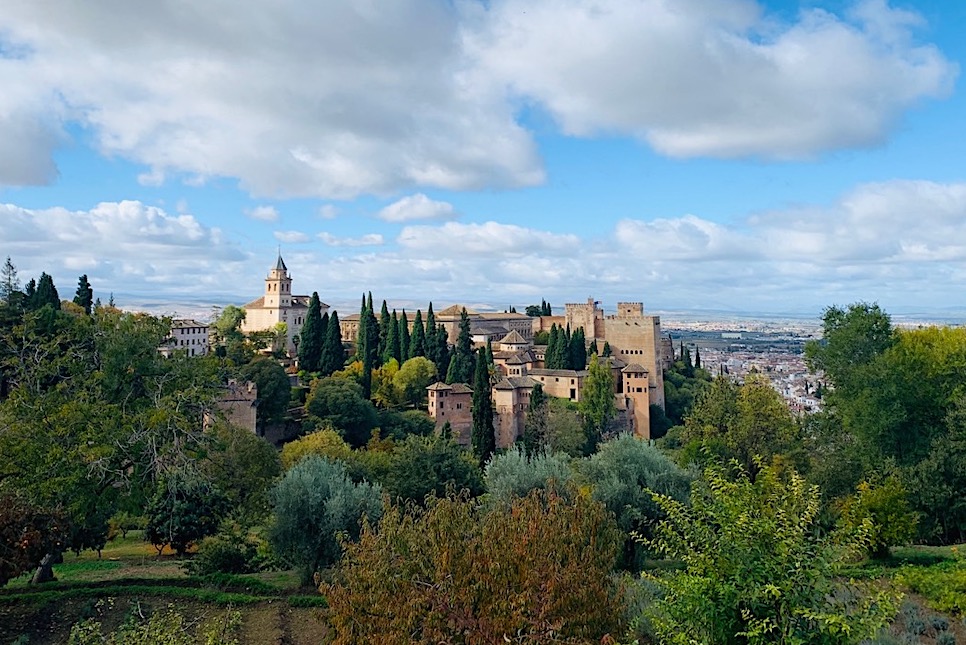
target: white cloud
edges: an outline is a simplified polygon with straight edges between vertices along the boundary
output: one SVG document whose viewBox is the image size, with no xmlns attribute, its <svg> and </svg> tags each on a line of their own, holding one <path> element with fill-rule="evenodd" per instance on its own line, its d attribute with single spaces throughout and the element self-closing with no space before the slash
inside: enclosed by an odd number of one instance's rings
<svg viewBox="0 0 966 645">
<path fill-rule="evenodd" d="M 384 244 L 384 237 L 380 234 L 366 234 L 357 238 L 345 237 L 338 237 L 326 232 L 322 232 L 316 236 L 326 244 L 330 246 L 358 247 L 367 246 L 378 246 Z"/>
<path fill-rule="evenodd" d="M 400 199 L 384 208 L 379 212 L 379 218 L 390 222 L 403 222 L 417 220 L 445 220 L 457 218 L 457 214 L 452 204 L 446 202 L 433 200 L 420 192 Z"/>
<path fill-rule="evenodd" d="M 165 171 L 158 169 L 153 169 L 149 172 L 142 173 L 137 176 L 138 183 L 143 186 L 158 187 L 163 185 L 165 180 Z"/>
<path fill-rule="evenodd" d="M 496 256 L 548 253 L 565 255 L 572 253 L 581 246 L 581 240 L 575 235 L 553 233 L 490 221 L 482 224 L 465 224 L 449 222 L 441 226 L 407 226 L 400 233 L 397 241 L 402 246 L 410 250 L 454 257 L 469 255 Z"/>
<path fill-rule="evenodd" d="M 338 208 L 333 205 L 329 204 L 324 204 L 319 208 L 318 213 L 320 218 L 329 220 L 334 219 L 338 216 Z"/>
<path fill-rule="evenodd" d="M 304 0 L 250 6 L 241 12 L 227 0 L 200 2 L 188 12 L 175 0 L 140 3 L 74 2 L 70 0 L 11 0 L 0 15 L 5 50 L 18 52 L 0 59 L 0 141 L 0 185 L 49 184 L 57 175 L 51 155 L 72 123 L 87 129 L 100 152 L 146 165 L 142 183 L 174 178 L 193 186 L 222 177 L 238 178 L 242 188 L 257 196 L 345 198 L 425 187 L 457 190 L 535 185 L 545 177 L 533 137 L 516 118 L 522 106 L 546 110 L 568 136 L 632 135 L 668 155 L 796 157 L 881 143 L 906 111 L 923 99 L 945 95 L 958 71 L 934 46 L 915 42 L 913 31 L 921 20 L 880 0 L 865 2 L 845 17 L 810 8 L 788 23 L 766 13 L 756 0 L 494 0 L 490 3 L 362 2 L 311 3 Z"/>
<path fill-rule="evenodd" d="M 45 271 L 53 275 L 63 297 L 69 297 L 79 273 L 87 273 L 98 294 L 106 300 L 107 292 L 152 293 L 170 298 L 231 291 L 237 279 L 248 271 L 248 255 L 224 237 L 219 229 L 205 226 L 189 213 L 169 214 L 162 209 L 134 201 L 101 203 L 89 210 L 75 211 L 59 208 L 36 210 L 23 208 L 12 204 L 0 204 L 0 239 L 4 239 L 4 252 L 11 256 L 24 281 Z M 262 273 L 259 266 L 252 276 Z"/>
<path fill-rule="evenodd" d="M 309 236 L 302 232 L 298 231 L 274 231 L 274 236 L 277 241 L 289 244 L 304 243 L 310 240 Z"/>
<path fill-rule="evenodd" d="M 245 211 L 250 218 L 257 220 L 269 222 L 273 222 L 279 220 L 279 214 L 276 208 L 272 206 L 259 206 Z"/>
<path fill-rule="evenodd" d="M 949 92 L 959 69 L 932 46 L 914 44 L 910 31 L 920 21 L 911 13 L 890 8 L 883 0 L 865 1 L 846 19 L 820 9 L 804 8 L 794 23 L 779 23 L 752 0 L 735 0 L 725 3 L 706 0 L 611 0 L 590 3 L 577 0 L 496 0 L 468 38 L 470 50 L 488 74 L 544 107 L 568 134 L 582 136 L 617 133 L 642 138 L 663 154 L 678 157 L 707 156 L 721 157 L 758 156 L 785 158 L 807 156 L 829 150 L 881 144 L 903 113 L 922 98 L 943 96 Z"/>
</svg>

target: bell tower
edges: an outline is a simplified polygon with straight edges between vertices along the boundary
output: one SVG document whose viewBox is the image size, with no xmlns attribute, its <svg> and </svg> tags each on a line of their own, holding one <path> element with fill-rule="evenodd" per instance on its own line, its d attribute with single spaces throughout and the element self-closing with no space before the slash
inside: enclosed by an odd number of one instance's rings
<svg viewBox="0 0 966 645">
<path fill-rule="evenodd" d="M 291 289 L 292 279 L 288 274 L 286 266 L 279 252 L 276 264 L 270 271 L 268 276 L 265 280 L 265 284 L 264 307 L 269 308 L 285 309 L 291 306 Z"/>
</svg>

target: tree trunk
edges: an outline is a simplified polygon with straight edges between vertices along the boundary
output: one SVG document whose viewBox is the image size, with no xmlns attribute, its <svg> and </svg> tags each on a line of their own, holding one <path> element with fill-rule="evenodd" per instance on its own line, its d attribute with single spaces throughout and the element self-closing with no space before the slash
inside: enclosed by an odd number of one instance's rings
<svg viewBox="0 0 966 645">
<path fill-rule="evenodd" d="M 34 584 L 39 584 L 49 582 L 56 581 L 56 577 L 54 576 L 52 566 L 57 558 L 57 553 L 49 553 L 44 556 L 33 577 L 31 583 Z"/>
</svg>

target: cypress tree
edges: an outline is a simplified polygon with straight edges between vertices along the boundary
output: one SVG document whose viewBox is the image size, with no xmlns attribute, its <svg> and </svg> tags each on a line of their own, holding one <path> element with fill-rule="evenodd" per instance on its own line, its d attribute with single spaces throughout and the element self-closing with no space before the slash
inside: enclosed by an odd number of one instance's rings
<svg viewBox="0 0 966 645">
<path fill-rule="evenodd" d="M 561 366 L 561 369 L 575 369 L 571 363 L 571 348 L 572 332 L 568 323 L 562 338 L 562 342 L 558 346 L 557 351 L 559 354 L 558 362 Z"/>
<path fill-rule="evenodd" d="M 33 295 L 31 309 L 37 310 L 49 304 L 55 310 L 60 310 L 60 299 L 58 293 L 51 276 L 43 271 L 36 287 L 36 291 Z"/>
<path fill-rule="evenodd" d="M 312 293 L 305 321 L 301 329 L 298 350 L 299 366 L 307 372 L 319 372 L 324 340 L 321 328 L 320 300 L 317 292 Z"/>
<path fill-rule="evenodd" d="M 323 376 L 328 376 L 343 367 L 345 360 L 345 352 L 341 336 L 341 331 L 337 311 L 333 311 L 328 323 L 321 361 L 320 362 L 320 370 Z"/>
<path fill-rule="evenodd" d="M 435 336 L 435 345 L 434 360 L 439 374 L 443 374 L 450 361 L 450 352 L 446 330 L 441 326 L 437 326 Z"/>
<path fill-rule="evenodd" d="M 28 282 L 25 287 L 25 297 L 27 308 L 32 307 L 36 294 L 36 283 L 35 279 L 31 278 Z"/>
<path fill-rule="evenodd" d="M 579 370 L 585 369 L 587 362 L 587 351 L 584 334 L 584 330 L 581 326 L 572 335 L 569 349 L 570 369 Z"/>
<path fill-rule="evenodd" d="M 461 318 L 459 325 L 459 334 L 453 355 L 455 360 L 455 369 L 452 382 L 469 383 L 473 377 L 474 371 L 474 355 L 470 332 L 470 323 L 466 310 L 462 309 Z M 449 377 L 449 370 L 447 374 Z"/>
<path fill-rule="evenodd" d="M 481 467 L 489 460 L 496 448 L 495 431 L 493 419 L 492 395 L 486 358 L 482 350 L 476 361 L 472 409 L 473 424 L 472 429 L 472 447 Z"/>
<path fill-rule="evenodd" d="M 545 453 L 548 424 L 548 400 L 541 383 L 537 383 L 531 391 L 529 404 L 525 421 L 522 439 L 524 449 L 528 457 L 539 455 Z"/>
<path fill-rule="evenodd" d="M 422 318 L 421 310 L 417 310 L 414 320 L 413 330 L 410 342 L 410 350 L 408 358 L 426 355 L 426 338 L 424 324 Z"/>
<path fill-rule="evenodd" d="M 695 368 L 701 368 L 701 362 L 700 351 L 699 347 L 696 346 L 696 350 L 695 354 L 694 365 Z"/>
<path fill-rule="evenodd" d="M 452 384 L 459 381 L 457 380 L 458 366 L 457 355 L 454 352 L 451 357 L 446 371 L 445 382 L 447 384 Z"/>
<path fill-rule="evenodd" d="M 321 321 L 319 335 L 320 343 L 319 341 L 320 351 L 320 362 L 321 364 L 322 351 L 324 350 L 324 346 L 327 336 L 330 316 L 327 310 L 321 317 Z"/>
<path fill-rule="evenodd" d="M 400 352 L 400 364 L 407 359 L 410 353 L 410 333 L 407 315 L 405 309 L 403 309 L 399 322 Z"/>
<path fill-rule="evenodd" d="M 552 314 L 552 309 L 551 305 L 549 301 L 545 301 L 544 304 L 544 314 L 542 315 L 551 316 Z"/>
<path fill-rule="evenodd" d="M 78 285 L 73 301 L 76 304 L 84 308 L 85 313 L 90 315 L 93 303 L 93 290 L 89 282 L 86 274 L 79 276 Z"/>
<path fill-rule="evenodd" d="M 20 284 L 17 275 L 17 270 L 15 266 L 12 262 L 11 257 L 7 256 L 6 261 L 0 271 L 0 300 L 11 305 L 11 295 L 20 290 Z"/>
<path fill-rule="evenodd" d="M 390 332 L 390 326 L 392 321 L 390 317 L 386 301 L 383 299 L 379 320 L 379 343 L 378 354 L 381 363 L 389 362 L 385 360 Z"/>
<path fill-rule="evenodd" d="M 544 364 L 546 369 L 558 369 L 555 362 L 556 360 L 556 348 L 559 342 L 558 328 L 557 328 L 556 324 L 552 324 L 548 339 L 548 343 L 545 352 Z"/>
<path fill-rule="evenodd" d="M 488 367 L 494 367 L 495 365 L 492 348 L 492 344 L 490 339 L 488 337 L 485 350 L 485 356 Z"/>
<path fill-rule="evenodd" d="M 606 340 L 602 348 L 601 357 L 610 357 L 612 354 L 612 350 L 607 341 Z"/>
<path fill-rule="evenodd" d="M 426 351 L 425 356 L 439 367 L 438 362 L 437 340 L 436 336 L 438 332 L 435 319 L 432 302 L 429 302 L 425 324 L 425 333 L 426 337 L 425 344 Z"/>
<path fill-rule="evenodd" d="M 398 316 L 396 310 L 393 310 L 390 322 L 390 332 L 386 352 L 383 357 L 383 364 L 388 363 L 390 359 L 395 359 L 399 364 L 401 355 L 400 349 L 399 326 Z"/>
</svg>

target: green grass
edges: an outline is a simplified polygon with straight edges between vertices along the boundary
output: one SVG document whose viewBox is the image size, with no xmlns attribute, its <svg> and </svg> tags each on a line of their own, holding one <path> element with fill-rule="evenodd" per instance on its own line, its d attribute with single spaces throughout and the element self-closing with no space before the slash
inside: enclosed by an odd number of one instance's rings
<svg viewBox="0 0 966 645">
<path fill-rule="evenodd" d="M 926 567 L 910 565 L 901 568 L 895 576 L 898 582 L 924 597 L 931 608 L 937 611 L 962 615 L 966 613 L 966 561 L 946 561 Z"/>
<path fill-rule="evenodd" d="M 214 589 L 161 585 L 128 584 L 130 585 L 85 586 L 50 588 L 46 587 L 28 591 L 0 594 L 0 605 L 8 605 L 21 603 L 36 604 L 46 604 L 76 598 L 95 598 L 119 596 L 156 596 L 170 598 L 188 599 L 220 605 L 246 605 L 276 598 L 272 596 L 267 596 L 227 592 Z"/>
</svg>

